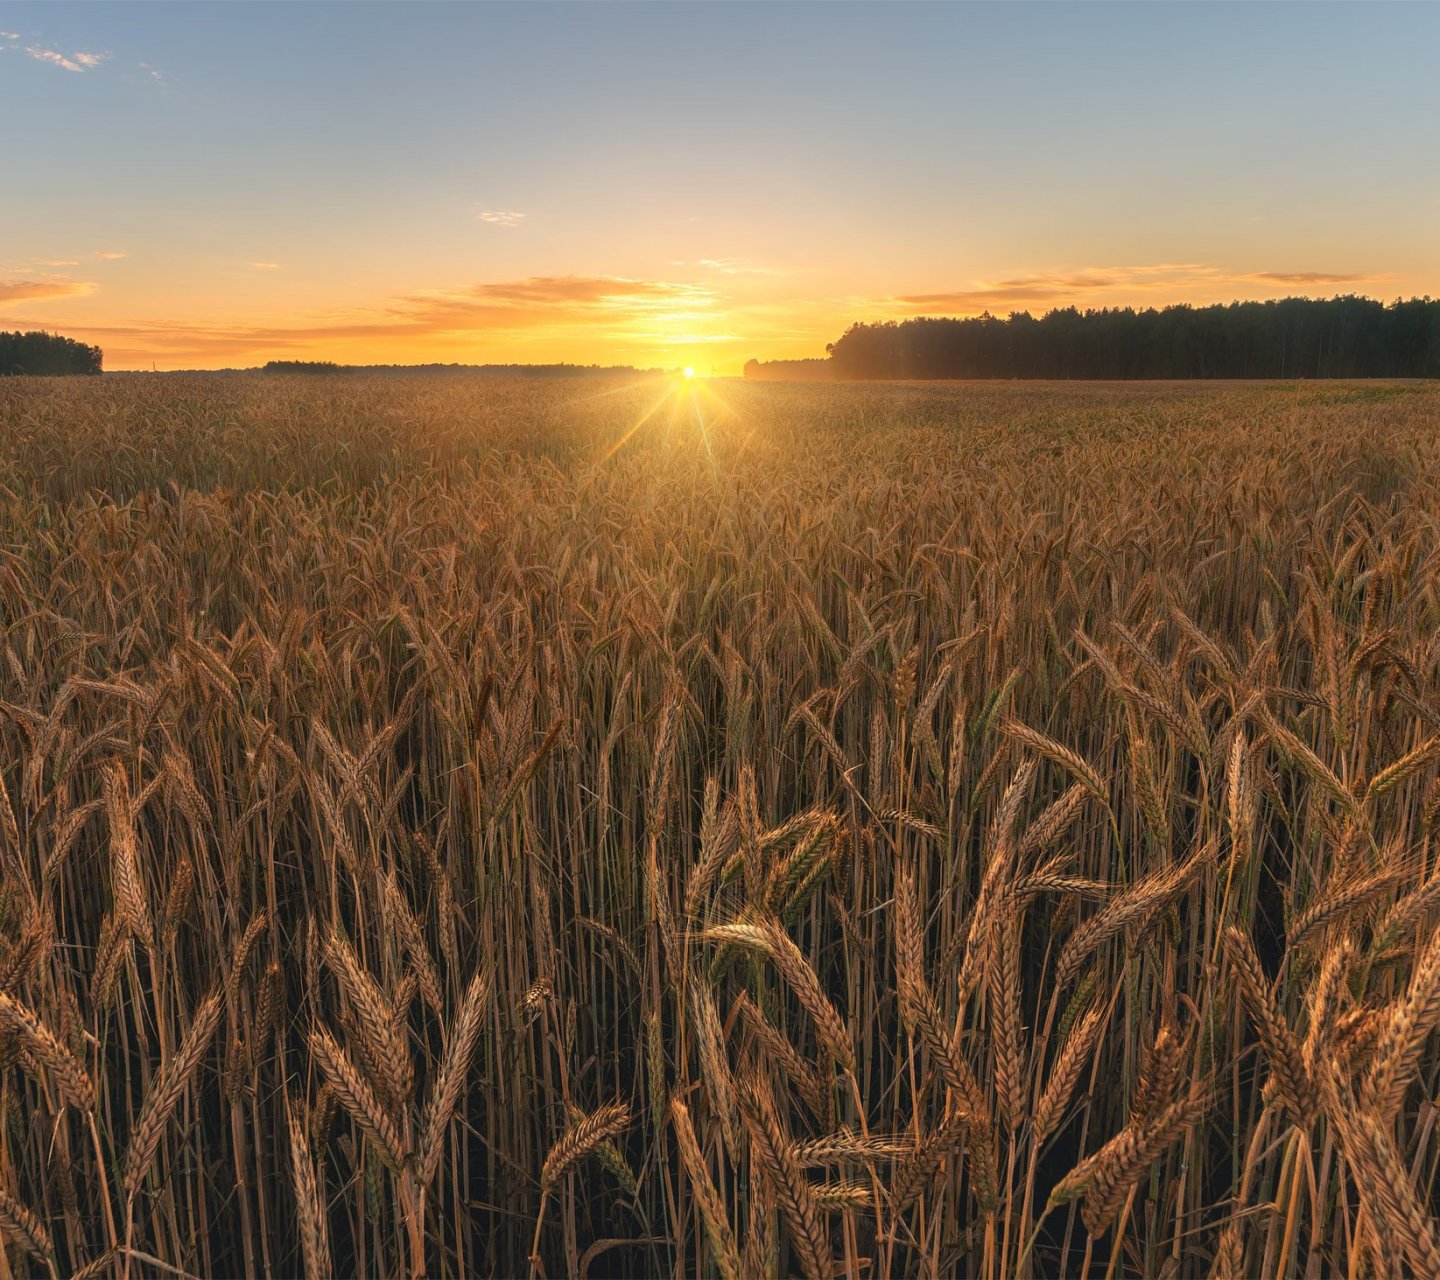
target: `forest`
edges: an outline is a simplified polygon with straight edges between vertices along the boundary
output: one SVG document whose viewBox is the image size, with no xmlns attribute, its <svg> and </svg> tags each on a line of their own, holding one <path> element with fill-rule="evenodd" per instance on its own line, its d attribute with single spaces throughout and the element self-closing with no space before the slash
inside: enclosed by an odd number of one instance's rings
<svg viewBox="0 0 1440 1280">
<path fill-rule="evenodd" d="M 1007 320 L 987 314 L 969 319 L 920 317 L 899 322 L 857 323 L 828 348 L 833 376 L 840 379 L 971 379 L 975 378 L 1116 379 L 1414 378 L 1440 376 L 1440 301 L 1419 298 L 1387 304 L 1356 295 L 1324 300 L 1297 298 L 1196 307 L 1182 304 L 1156 309 L 1055 309 L 1037 319 L 1027 312 L 1012 313 Z"/>
<path fill-rule="evenodd" d="M 102 371 L 103 354 L 100 348 L 58 335 L 39 331 L 24 333 L 18 332 L 0 332 L 0 375 L 96 375 Z"/>
</svg>

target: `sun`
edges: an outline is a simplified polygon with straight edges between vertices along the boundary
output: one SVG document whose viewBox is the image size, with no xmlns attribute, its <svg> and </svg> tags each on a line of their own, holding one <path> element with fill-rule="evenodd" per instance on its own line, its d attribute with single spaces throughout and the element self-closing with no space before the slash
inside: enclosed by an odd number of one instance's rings
<svg viewBox="0 0 1440 1280">
<path fill-rule="evenodd" d="M 683 377 L 687 379 L 693 379 L 695 376 L 695 369 L 691 366 L 686 366 L 683 370 Z"/>
</svg>

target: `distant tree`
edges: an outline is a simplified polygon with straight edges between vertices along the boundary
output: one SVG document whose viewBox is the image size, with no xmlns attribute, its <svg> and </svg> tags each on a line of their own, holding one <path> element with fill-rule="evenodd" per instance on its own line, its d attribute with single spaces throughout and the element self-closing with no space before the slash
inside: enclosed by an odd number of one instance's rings
<svg viewBox="0 0 1440 1280">
<path fill-rule="evenodd" d="M 102 372 L 103 354 L 100 348 L 58 335 L 39 331 L 23 332 L 0 332 L 0 375 L 37 375 L 42 376 L 97 375 Z"/>
<path fill-rule="evenodd" d="M 339 373 L 345 371 L 343 367 L 333 362 L 271 360 L 263 367 L 262 372 L 269 373 L 323 375 Z"/>
<path fill-rule="evenodd" d="M 1002 320 L 988 314 L 968 319 L 918 317 L 907 321 L 855 325 L 827 348 L 833 376 L 843 379 L 966 379 L 970 378 L 1135 379 L 1440 377 L 1440 302 L 1426 297 L 1391 304 L 1352 295 L 1325 300 L 1290 298 L 1266 302 L 1238 302 L 1198 308 L 1185 304 L 1159 309 L 1055 309 L 1038 319 L 1023 311 Z"/>
</svg>

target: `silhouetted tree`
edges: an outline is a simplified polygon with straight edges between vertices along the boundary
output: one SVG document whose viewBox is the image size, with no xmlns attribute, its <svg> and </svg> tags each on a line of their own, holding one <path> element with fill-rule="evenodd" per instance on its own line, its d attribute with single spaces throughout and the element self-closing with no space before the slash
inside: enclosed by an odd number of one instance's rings
<svg viewBox="0 0 1440 1280">
<path fill-rule="evenodd" d="M 103 354 L 100 348 L 58 335 L 39 331 L 23 333 L 18 332 L 0 332 L 0 375 L 98 375 L 102 370 Z"/>
<path fill-rule="evenodd" d="M 965 379 L 969 378 L 1138 379 L 1440 377 L 1440 302 L 1424 297 L 1390 304 L 1352 295 L 1326 300 L 1297 298 L 1196 307 L 1180 304 L 1159 310 L 1057 308 L 1038 319 L 1023 311 L 1002 319 L 987 314 L 971 319 L 928 318 L 853 326 L 827 349 L 835 377 L 849 379 Z"/>
</svg>

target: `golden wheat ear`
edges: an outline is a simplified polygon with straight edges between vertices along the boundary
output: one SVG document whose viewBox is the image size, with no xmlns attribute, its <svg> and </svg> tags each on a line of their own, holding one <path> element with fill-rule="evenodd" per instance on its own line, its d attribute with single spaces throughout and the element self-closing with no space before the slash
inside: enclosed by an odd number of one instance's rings
<svg viewBox="0 0 1440 1280">
<path fill-rule="evenodd" d="M 91 1077 L 75 1056 L 36 1013 L 17 998 L 4 991 L 0 991 L 0 1024 L 8 1026 L 32 1055 L 35 1061 L 49 1073 L 64 1100 L 84 1112 L 89 1112 L 95 1104 L 95 1089 Z"/>
<path fill-rule="evenodd" d="M 165 1128 L 179 1100 L 194 1078 L 219 1022 L 224 1006 L 220 992 L 215 991 L 205 998 L 197 1009 L 180 1047 L 170 1059 L 162 1064 L 148 1091 L 130 1140 L 125 1163 L 124 1186 L 127 1196 L 133 1198 L 137 1193 L 154 1159 Z"/>
<path fill-rule="evenodd" d="M 57 1275 L 54 1263 L 54 1245 L 49 1233 L 40 1218 L 0 1186 L 0 1227 L 7 1239 L 14 1242 L 30 1256 L 46 1264 L 51 1276 Z"/>
<path fill-rule="evenodd" d="M 396 1120 L 380 1102 L 374 1090 L 331 1034 L 323 1028 L 316 1028 L 309 1035 L 310 1050 L 335 1096 L 386 1163 L 396 1171 L 404 1166 L 409 1154 Z"/>
<path fill-rule="evenodd" d="M 444 1147 L 445 1136 L 463 1095 L 471 1063 L 479 1037 L 489 992 L 489 979 L 477 973 L 468 987 L 456 1017 L 448 1033 L 444 1057 L 438 1074 L 432 1088 L 421 1131 L 417 1172 L 422 1189 L 434 1180 Z"/>
<path fill-rule="evenodd" d="M 671 1101 L 671 1119 L 681 1157 L 701 1214 L 716 1262 L 725 1280 L 741 1280 L 742 1274 L 740 1256 L 724 1203 L 711 1177 L 693 1130 L 688 1109 L 678 1098 Z"/>
<path fill-rule="evenodd" d="M 285 1115 L 290 1145 L 292 1177 L 302 1250 L 308 1280 L 322 1280 L 335 1274 L 332 1266 L 329 1236 L 328 1211 L 311 1154 L 306 1125 L 296 1119 L 288 1094 L 285 1099 Z"/>
<path fill-rule="evenodd" d="M 542 1193 L 548 1193 L 559 1179 L 575 1164 L 583 1159 L 601 1144 L 627 1128 L 631 1120 L 630 1110 L 624 1104 L 617 1102 L 604 1105 L 592 1113 L 583 1116 L 571 1125 L 551 1149 L 543 1164 L 540 1182 Z"/>
<path fill-rule="evenodd" d="M 830 1280 L 832 1268 L 832 1250 L 822 1211 L 810 1183 L 802 1171 L 798 1153 L 776 1110 L 768 1087 L 753 1074 L 742 1085 L 740 1098 L 742 1114 L 749 1132 L 753 1151 L 768 1190 L 778 1205 L 789 1229 L 791 1242 L 807 1280 Z"/>
</svg>

